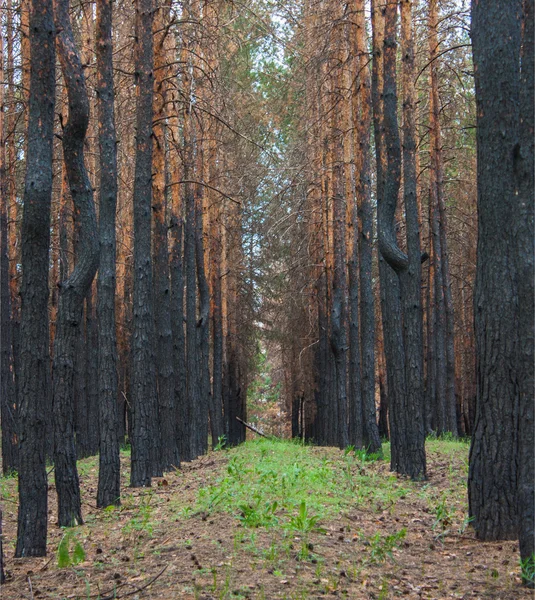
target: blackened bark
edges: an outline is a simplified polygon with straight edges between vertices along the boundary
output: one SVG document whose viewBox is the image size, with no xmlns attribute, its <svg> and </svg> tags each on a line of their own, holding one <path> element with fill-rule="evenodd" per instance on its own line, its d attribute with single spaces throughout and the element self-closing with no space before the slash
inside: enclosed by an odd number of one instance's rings
<svg viewBox="0 0 535 600">
<path fill-rule="evenodd" d="M 335 371 L 335 399 L 338 417 L 336 443 L 341 448 L 345 448 L 348 444 L 347 395 L 347 352 L 348 348 L 347 335 L 348 314 L 347 305 L 346 246 L 345 242 L 346 228 L 345 223 L 346 205 L 342 191 L 343 180 L 342 175 L 341 152 L 337 152 L 337 162 L 333 169 L 334 190 L 333 205 L 334 271 L 332 285 L 331 312 L 331 329 L 330 342 L 334 357 Z"/>
<path fill-rule="evenodd" d="M 152 0 L 138 0 L 136 7 L 136 73 L 137 87 L 136 126 L 136 158 L 134 188 L 134 280 L 131 387 L 132 409 L 132 437 L 131 442 L 132 462 L 130 483 L 132 487 L 151 486 L 151 476 L 161 475 L 161 451 L 155 364 L 154 359 L 154 320 L 151 253 L 152 154 L 153 84 L 153 45 L 152 41 L 153 7 Z"/>
<path fill-rule="evenodd" d="M 92 284 L 86 298 L 86 311 L 85 315 L 86 327 L 86 377 L 88 426 L 88 456 L 95 456 L 99 451 L 99 411 L 98 404 L 99 400 L 98 385 L 98 331 L 96 315 L 96 308 L 94 298 L 93 286 Z"/>
<path fill-rule="evenodd" d="M 349 298 L 348 307 L 349 311 L 348 328 L 349 354 L 348 369 L 349 425 L 349 434 L 348 443 L 357 448 L 364 448 L 364 431 L 361 380 L 361 367 L 359 321 L 359 281 L 358 248 L 358 227 L 356 215 L 353 214 L 351 233 L 353 237 L 353 245 L 348 266 L 348 284 Z M 352 211 L 356 213 L 356 205 Z"/>
<path fill-rule="evenodd" d="M 98 401 L 100 438 L 99 447 L 99 475 L 97 495 L 97 507 L 103 507 L 120 504 L 120 462 L 118 428 L 118 404 L 117 342 L 115 316 L 116 266 L 116 234 L 115 230 L 117 197 L 117 160 L 114 104 L 112 25 L 112 0 L 98 0 L 96 6 L 96 43 L 97 77 L 98 129 L 100 158 L 100 198 L 99 205 L 100 245 L 101 253 L 97 289 L 98 345 Z"/>
<path fill-rule="evenodd" d="M 18 440 L 16 418 L 17 403 L 14 377 L 11 296 L 9 282 L 8 227 L 8 194 L 6 176 L 6 146 L 4 136 L 3 109 L 0 113 L 0 260 L 0 400 L 2 471 L 5 476 L 18 468 Z M 4 80 L 3 61 L 3 39 L 0 34 L 0 77 Z M 0 92 L 0 106 L 4 107 L 3 88 Z"/>
<path fill-rule="evenodd" d="M 222 304 L 221 259 L 222 253 L 220 211 L 216 209 L 211 227 L 211 262 L 212 306 L 211 310 L 212 328 L 212 345 L 213 349 L 212 364 L 212 401 L 213 407 L 211 417 L 212 447 L 218 444 L 220 438 L 225 434 L 224 425 L 222 386 L 223 382 L 223 327 Z"/>
<path fill-rule="evenodd" d="M 77 262 L 71 275 L 61 283 L 54 346 L 53 385 L 54 449 L 55 481 L 58 498 L 58 525 L 68 527 L 82 523 L 81 504 L 74 434 L 74 363 L 77 337 L 80 333 L 84 299 L 89 291 L 99 263 L 98 231 L 92 189 L 84 162 L 84 143 L 89 120 L 89 105 L 83 70 L 71 26 L 68 0 L 57 0 L 55 8 L 58 54 L 67 90 L 69 105 L 69 115 L 63 134 L 63 148 L 65 165 L 74 209 L 79 225 L 78 234 Z"/>
<path fill-rule="evenodd" d="M 518 534 L 518 431 L 519 425 L 518 368 L 515 346 L 518 330 L 518 291 L 515 282 L 515 253 L 518 247 L 518 201 L 515 195 L 515 158 L 518 152 L 519 128 L 519 87 L 522 0 L 513 0 L 504 11 L 503 3 L 496 0 L 472 2 L 472 36 L 476 92 L 477 126 L 478 239 L 475 294 L 474 299 L 477 385 L 476 416 L 471 446 L 468 485 L 469 509 L 478 538 L 483 540 L 514 539 Z"/>
<path fill-rule="evenodd" d="M 171 221 L 171 248 L 170 271 L 172 296 L 171 301 L 171 309 L 173 332 L 173 355 L 175 379 L 175 399 L 177 414 L 177 420 L 179 455 L 181 460 L 189 460 L 190 454 L 190 438 L 191 430 L 189 426 L 186 387 L 186 366 L 184 320 L 184 287 L 183 264 L 183 220 L 178 206 L 174 205 Z"/>
<path fill-rule="evenodd" d="M 437 0 L 430 0 L 429 12 L 430 80 L 430 102 L 431 198 L 433 209 L 433 235 L 436 263 L 436 304 L 435 308 L 437 321 L 436 340 L 437 348 L 436 361 L 437 384 L 436 389 L 439 414 L 443 414 L 443 420 L 439 432 L 448 431 L 455 435 L 458 433 L 457 424 L 455 386 L 454 321 L 447 237 L 447 222 L 444 193 L 444 168 L 442 150 L 442 137 L 439 116 L 440 110 L 439 101 L 437 67 L 437 56 L 439 51 L 438 38 Z"/>
<path fill-rule="evenodd" d="M 360 171 L 357 175 L 358 213 L 359 228 L 358 239 L 360 290 L 360 326 L 361 348 L 361 391 L 363 415 L 364 442 L 369 451 L 374 453 L 382 451 L 376 413 L 375 396 L 375 306 L 372 275 L 373 233 L 373 210 L 371 198 L 371 154 L 370 143 L 371 109 L 372 104 L 370 71 L 367 63 L 369 59 L 366 44 L 366 36 L 364 4 L 361 0 L 357 7 L 357 48 L 359 55 L 360 83 L 360 117 L 358 123 L 358 135 L 360 154 Z"/>
<path fill-rule="evenodd" d="M 408 266 L 400 275 L 402 289 L 406 392 L 406 412 L 405 473 L 416 479 L 426 477 L 424 411 L 423 325 L 421 287 L 421 254 L 417 192 L 416 151 L 416 95 L 414 87 L 414 44 L 413 40 L 411 0 L 402 0 L 401 7 L 402 56 L 403 72 L 403 176 Z"/>
<path fill-rule="evenodd" d="M 384 116 L 384 143 L 386 158 L 383 192 L 378 189 L 378 228 L 380 254 L 381 292 L 384 299 L 383 325 L 388 386 L 390 435 L 392 447 L 391 469 L 416 479 L 425 478 L 425 461 L 423 415 L 423 343 L 420 288 L 421 284 L 418 221 L 416 198 L 416 179 L 414 159 L 414 139 L 406 138 L 407 145 L 405 155 L 409 160 L 409 165 L 405 164 L 406 204 L 407 243 L 409 256 L 405 255 L 397 245 L 394 222 L 401 178 L 401 151 L 397 113 L 396 52 L 397 3 L 388 3 L 385 9 L 383 112 Z M 412 47 L 404 55 L 405 70 L 412 69 Z M 413 107 L 409 96 L 406 112 Z"/>
<path fill-rule="evenodd" d="M 202 454 L 206 453 L 208 440 L 208 414 L 212 420 L 215 409 L 212 401 L 210 379 L 209 357 L 210 351 L 209 343 L 210 327 L 210 293 L 205 271 L 204 252 L 203 216 L 202 211 L 202 191 L 201 186 L 196 186 L 195 201 L 195 252 L 197 275 L 197 280 L 199 292 L 199 314 L 197 322 L 197 362 L 200 409 L 198 429 L 195 433 L 197 437 L 198 453 Z"/>
<path fill-rule="evenodd" d="M 167 471 L 180 467 L 177 434 L 177 417 L 175 399 L 175 381 L 173 363 L 173 344 L 170 307 L 169 253 L 168 235 L 166 179 L 167 168 L 166 161 L 166 143 L 167 87 L 168 83 L 164 80 L 165 70 L 165 55 L 164 46 L 167 33 L 167 9 L 161 6 L 155 17 L 154 28 L 157 33 L 154 37 L 155 77 L 155 92 L 153 102 L 155 122 L 153 130 L 154 141 L 153 146 L 153 228 L 154 304 L 156 341 L 155 352 L 162 448 L 162 470 Z"/>
<path fill-rule="evenodd" d="M 32 0 L 30 20 L 31 67 L 28 124 L 28 146 L 31 150 L 26 157 L 26 172 L 22 229 L 22 259 L 20 349 L 20 368 L 17 372 L 19 383 L 20 428 L 19 501 L 17 543 L 15 553 L 16 557 L 44 556 L 46 552 L 47 522 L 47 479 L 45 457 L 46 414 L 49 410 L 49 375 L 48 282 L 50 231 L 50 211 L 52 184 L 53 131 L 55 96 L 55 32 L 51 0 Z"/>
<path fill-rule="evenodd" d="M 534 209 L 533 200 L 534 178 L 534 141 L 535 137 L 534 116 L 534 0 L 523 0 L 523 25 L 520 84 L 520 145 L 517 157 L 518 220 L 517 283 L 519 291 L 519 302 L 517 364 L 520 402 L 519 461 L 519 506 L 520 528 L 519 537 L 521 558 L 526 572 L 535 572 L 535 492 L 534 485 L 535 477 L 534 456 L 535 438 L 534 400 L 535 394 L 534 369 L 535 326 L 534 305 Z"/>
</svg>

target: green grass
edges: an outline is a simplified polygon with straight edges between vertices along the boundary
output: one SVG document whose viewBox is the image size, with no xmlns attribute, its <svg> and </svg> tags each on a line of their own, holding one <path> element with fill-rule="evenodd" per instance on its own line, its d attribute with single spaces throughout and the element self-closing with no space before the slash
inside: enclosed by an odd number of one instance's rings
<svg viewBox="0 0 535 600">
<path fill-rule="evenodd" d="M 297 531 L 310 526 L 318 526 L 319 520 L 336 517 L 342 511 L 354 509 L 360 504 L 368 504 L 371 500 L 375 506 L 394 505 L 399 498 L 407 493 L 406 484 L 395 476 L 380 476 L 370 467 L 370 457 L 349 450 L 341 457 L 335 454 L 331 460 L 308 446 L 289 441 L 263 439 L 251 441 L 230 451 L 226 472 L 211 485 L 199 491 L 196 510 L 210 514 L 214 512 L 226 512 L 234 515 L 244 526 L 253 528 L 262 527 L 269 528 L 279 526 Z"/>
</svg>

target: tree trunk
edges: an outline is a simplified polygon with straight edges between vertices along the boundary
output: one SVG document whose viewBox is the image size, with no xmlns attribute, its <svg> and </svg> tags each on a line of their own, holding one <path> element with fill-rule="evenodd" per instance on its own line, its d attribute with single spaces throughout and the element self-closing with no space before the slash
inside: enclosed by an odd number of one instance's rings
<svg viewBox="0 0 535 600">
<path fill-rule="evenodd" d="M 97 507 L 103 507 L 120 504 L 120 456 L 119 451 L 117 345 L 115 313 L 116 273 L 116 241 L 117 167 L 116 135 L 114 109 L 113 57 L 112 32 L 112 0 L 97 0 L 96 43 L 97 76 L 98 129 L 100 157 L 100 191 L 99 214 L 101 256 L 97 284 L 98 348 L 98 397 L 100 439 L 99 448 L 99 475 L 97 497 Z"/>
<path fill-rule="evenodd" d="M 71 26 L 68 0 L 59 0 L 56 5 L 56 27 L 59 32 L 57 38 L 58 54 L 67 90 L 69 105 L 69 115 L 63 134 L 63 146 L 65 166 L 78 227 L 77 262 L 70 276 L 60 284 L 60 290 L 54 347 L 53 380 L 54 450 L 55 479 L 58 501 L 58 525 L 68 527 L 82 523 L 81 504 L 74 434 L 74 364 L 77 338 L 80 334 L 84 300 L 89 291 L 99 263 L 98 231 L 92 189 L 84 163 L 84 143 L 89 120 L 89 105 L 83 70 Z"/>
<path fill-rule="evenodd" d="M 13 351 L 11 298 L 9 282 L 8 225 L 8 190 L 6 156 L 6 147 L 4 119 L 5 102 L 3 85 L 0 90 L 0 217 L 0 333 L 0 404 L 2 465 L 2 471 L 5 476 L 18 468 L 18 442 L 16 418 L 17 404 L 15 394 L 15 386 L 13 366 Z M 0 80 L 4 81 L 4 39 L 0 32 Z"/>
<path fill-rule="evenodd" d="M 514 351 L 518 330 L 518 289 L 515 282 L 514 256 L 519 244 L 517 237 L 520 214 L 515 190 L 516 158 L 519 151 L 519 88 L 522 0 L 511 1 L 505 11 L 502 1 L 473 2 L 471 20 L 476 92 L 477 124 L 478 237 L 476 285 L 474 298 L 477 384 L 476 417 L 471 447 L 468 485 L 469 509 L 478 539 L 482 540 L 513 539 L 518 535 L 519 523 L 518 488 L 518 431 L 519 427 L 518 354 Z"/>
<path fill-rule="evenodd" d="M 534 433 L 535 429 L 534 410 L 535 385 L 534 378 L 535 319 L 534 312 L 534 258 L 533 254 L 534 240 L 534 207 L 533 203 L 534 173 L 534 23 L 535 16 L 533 0 L 524 0 L 522 51 L 521 57 L 520 96 L 520 146 L 518 156 L 517 176 L 518 204 L 518 222 L 517 279 L 519 291 L 519 302 L 517 362 L 520 403 L 519 460 L 519 506 L 520 528 L 519 538 L 521 559 L 524 566 L 524 574 L 535 572 L 535 492 L 534 488 L 535 474 L 533 447 L 535 447 Z M 525 582 L 529 583 L 525 576 Z"/>
<path fill-rule="evenodd" d="M 356 7 L 358 67 L 360 74 L 360 114 L 358 122 L 358 136 L 360 156 L 360 171 L 357 176 L 358 214 L 359 227 L 358 236 L 360 267 L 360 325 L 362 374 L 361 379 L 361 389 L 363 412 L 364 442 L 368 450 L 373 453 L 382 451 L 376 413 L 375 396 L 375 307 L 372 276 L 373 232 L 373 210 L 371 196 L 370 132 L 371 124 L 371 81 L 368 63 L 369 58 L 367 49 L 364 7 L 364 2 L 359 0 Z"/>
<path fill-rule="evenodd" d="M 161 476 L 161 450 L 155 365 L 154 360 L 154 319 L 151 254 L 152 153 L 153 85 L 153 43 L 152 39 L 153 9 L 152 0 L 138 0 L 136 6 L 136 67 L 137 89 L 136 124 L 136 158 L 134 188 L 134 281 L 133 310 L 131 393 L 132 402 L 131 477 L 130 483 L 132 487 L 151 486 L 151 476 Z"/>
<path fill-rule="evenodd" d="M 166 125 L 168 94 L 168 71 L 165 67 L 168 12 L 167 7 L 162 6 L 155 12 L 154 31 L 155 82 L 154 107 L 153 177 L 153 196 L 152 207 L 154 219 L 153 259 L 154 271 L 154 298 L 156 341 L 156 366 L 162 446 L 162 467 L 165 472 L 180 466 L 177 435 L 177 416 L 175 398 L 175 378 L 173 366 L 173 345 L 170 306 L 169 254 L 167 212 L 166 181 L 167 168 L 166 161 Z"/>
<path fill-rule="evenodd" d="M 31 48 L 32 65 L 29 90 L 28 144 L 33 150 L 27 154 L 22 229 L 22 257 L 20 355 L 19 387 L 20 425 L 19 503 L 16 557 L 42 556 L 46 555 L 47 523 L 48 519 L 47 498 L 48 491 L 45 458 L 46 415 L 49 411 L 49 382 L 48 278 L 50 235 L 50 210 L 52 190 L 52 168 L 55 89 L 55 33 L 51 0 L 33 0 L 31 15 Z"/>
</svg>

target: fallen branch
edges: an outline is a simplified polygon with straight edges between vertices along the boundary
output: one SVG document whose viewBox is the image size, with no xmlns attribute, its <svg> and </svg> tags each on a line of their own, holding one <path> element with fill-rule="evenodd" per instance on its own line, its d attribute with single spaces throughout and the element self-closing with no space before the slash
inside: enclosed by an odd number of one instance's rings
<svg viewBox="0 0 535 600">
<path fill-rule="evenodd" d="M 120 595 L 113 593 L 112 595 L 104 596 L 100 596 L 100 600 L 117 600 L 121 598 L 125 598 L 133 595 L 147 588 L 151 585 L 165 572 L 169 565 L 166 565 L 160 572 L 145 584 L 143 586 L 135 588 L 133 591 Z"/>
<path fill-rule="evenodd" d="M 257 429 L 253 426 L 250 425 L 237 416 L 236 419 L 247 428 L 258 435 L 267 439 L 272 439 L 276 436 L 270 436 L 266 435 Z"/>
</svg>

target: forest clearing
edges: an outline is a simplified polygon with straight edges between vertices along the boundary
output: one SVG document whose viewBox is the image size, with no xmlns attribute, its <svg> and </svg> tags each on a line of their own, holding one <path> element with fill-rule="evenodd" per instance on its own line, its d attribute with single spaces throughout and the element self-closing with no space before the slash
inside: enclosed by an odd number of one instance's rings
<svg viewBox="0 0 535 600">
<path fill-rule="evenodd" d="M 501 599 L 532 598 L 532 592 L 521 587 L 518 551 L 515 542 L 477 542 L 468 522 L 466 487 L 468 443 L 456 441 L 428 441 L 428 481 L 415 483 L 391 473 L 388 466 L 388 444 L 384 445 L 385 461 L 359 452 L 303 445 L 299 441 L 252 440 L 233 450 L 212 452 L 155 481 L 152 490 L 123 489 L 121 506 L 98 511 L 93 503 L 97 482 L 97 460 L 85 458 L 79 465 L 85 525 L 74 529 L 58 529 L 53 480 L 50 487 L 49 557 L 29 560 L 13 559 L 16 524 L 16 480 L 1 479 L 9 582 L 2 590 L 3 600 L 116 598 L 165 599 L 275 599 L 302 600 L 316 598 L 490 598 Z M 122 485 L 128 483 L 128 453 L 122 452 Z M 70 550 L 59 552 L 57 546 L 70 536 Z M 74 547 L 78 542 L 83 550 L 78 560 Z"/>
</svg>

